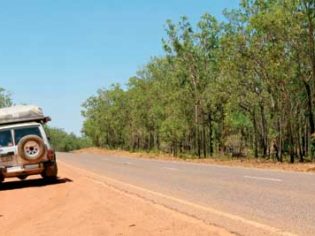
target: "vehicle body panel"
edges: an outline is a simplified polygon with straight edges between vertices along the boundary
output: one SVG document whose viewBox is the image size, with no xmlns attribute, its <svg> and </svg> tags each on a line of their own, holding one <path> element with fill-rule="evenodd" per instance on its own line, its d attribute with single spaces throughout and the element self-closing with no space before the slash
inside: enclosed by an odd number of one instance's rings
<svg viewBox="0 0 315 236">
<path fill-rule="evenodd" d="M 0 137 L 1 139 L 1 132 L 5 133 L 5 137 L 7 138 L 8 131 L 10 131 L 12 138 L 12 143 L 8 142 L 8 145 L 4 146 L 0 146 L 0 174 L 5 178 L 24 176 L 39 174 L 41 174 L 45 168 L 45 165 L 55 161 L 55 157 L 51 159 L 49 159 L 48 151 L 51 151 L 52 149 L 42 124 L 35 122 L 28 122 L 26 123 L 12 124 L 8 125 L 4 125 L 0 126 Z M 18 142 L 23 136 L 28 131 L 34 131 L 36 130 L 38 131 L 31 133 L 41 137 L 46 147 L 45 153 L 39 161 L 35 163 L 31 163 L 21 157 L 18 153 Z M 2 142 L 0 139 L 0 144 L 7 142 Z"/>
</svg>

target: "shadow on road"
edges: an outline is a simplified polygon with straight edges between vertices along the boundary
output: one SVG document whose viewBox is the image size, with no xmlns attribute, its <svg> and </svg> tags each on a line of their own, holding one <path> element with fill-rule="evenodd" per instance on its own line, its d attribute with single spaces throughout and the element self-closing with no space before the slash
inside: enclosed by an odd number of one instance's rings
<svg viewBox="0 0 315 236">
<path fill-rule="evenodd" d="M 74 182 L 70 179 L 66 178 L 59 178 L 55 180 L 51 180 L 37 179 L 33 179 L 21 181 L 11 181 L 0 184 L 0 191 L 5 191 L 10 190 L 27 188 L 38 187 L 43 187 L 51 185 L 55 185 L 62 184 L 70 182 Z"/>
</svg>

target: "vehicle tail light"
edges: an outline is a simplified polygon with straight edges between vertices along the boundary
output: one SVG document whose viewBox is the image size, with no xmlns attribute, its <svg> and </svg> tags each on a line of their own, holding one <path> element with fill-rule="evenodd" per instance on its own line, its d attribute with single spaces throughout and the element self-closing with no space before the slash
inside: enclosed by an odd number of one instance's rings
<svg viewBox="0 0 315 236">
<path fill-rule="evenodd" d="M 55 154 L 54 150 L 50 149 L 48 149 L 47 154 L 47 158 L 50 160 L 54 160 L 55 158 Z"/>
</svg>

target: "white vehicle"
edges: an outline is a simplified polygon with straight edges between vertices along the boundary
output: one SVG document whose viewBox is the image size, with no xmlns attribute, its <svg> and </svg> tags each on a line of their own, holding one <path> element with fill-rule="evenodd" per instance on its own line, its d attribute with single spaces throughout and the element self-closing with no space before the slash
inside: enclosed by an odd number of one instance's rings
<svg viewBox="0 0 315 236">
<path fill-rule="evenodd" d="M 55 151 L 53 150 L 43 127 L 43 124 L 47 123 L 51 118 L 44 116 L 41 109 L 35 106 L 17 106 L 13 107 L 0 109 L 0 182 L 4 182 L 5 178 L 17 177 L 23 181 L 27 176 L 40 174 L 45 179 L 52 180 L 57 178 L 57 167 Z"/>
</svg>

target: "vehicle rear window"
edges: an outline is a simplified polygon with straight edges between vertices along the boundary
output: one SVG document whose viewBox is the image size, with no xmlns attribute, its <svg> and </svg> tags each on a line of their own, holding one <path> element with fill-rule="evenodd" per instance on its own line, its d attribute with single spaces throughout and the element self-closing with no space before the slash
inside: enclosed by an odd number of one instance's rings
<svg viewBox="0 0 315 236">
<path fill-rule="evenodd" d="M 30 127 L 26 128 L 23 128 L 15 129 L 15 140 L 16 146 L 22 138 L 28 135 L 36 135 L 42 138 L 42 136 L 38 127 Z"/>
<path fill-rule="evenodd" d="M 0 131 L 0 147 L 6 147 L 13 146 L 13 142 L 11 132 L 10 130 L 6 130 L 4 131 Z"/>
</svg>

